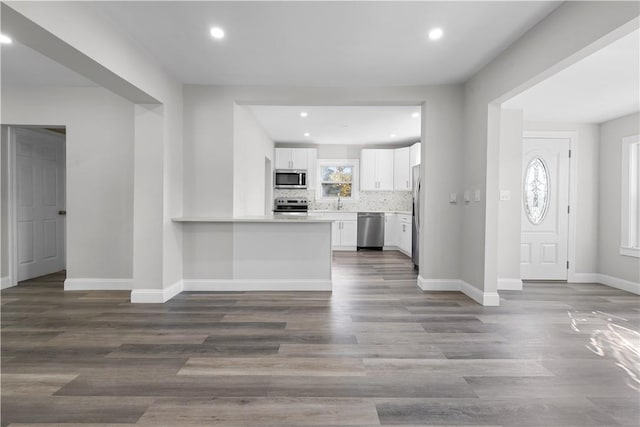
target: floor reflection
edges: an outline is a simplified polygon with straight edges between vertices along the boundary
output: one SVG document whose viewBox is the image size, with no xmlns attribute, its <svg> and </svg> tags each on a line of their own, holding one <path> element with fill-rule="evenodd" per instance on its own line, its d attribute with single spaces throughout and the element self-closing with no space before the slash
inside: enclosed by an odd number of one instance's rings
<svg viewBox="0 0 640 427">
<path fill-rule="evenodd" d="M 640 391 L 640 333 L 630 328 L 631 324 L 625 318 L 601 311 L 581 312 L 576 310 L 567 312 L 570 320 L 570 327 L 576 332 L 581 332 L 581 327 L 597 325 L 601 327 L 593 331 L 586 347 L 595 354 L 603 357 L 608 356 L 616 360 L 616 365 L 627 374 L 627 383 L 631 388 Z"/>
</svg>

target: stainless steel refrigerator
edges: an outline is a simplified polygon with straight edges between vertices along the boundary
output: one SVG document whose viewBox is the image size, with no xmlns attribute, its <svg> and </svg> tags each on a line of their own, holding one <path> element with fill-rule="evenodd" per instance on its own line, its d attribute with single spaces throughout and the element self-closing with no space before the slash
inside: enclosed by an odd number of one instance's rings
<svg viewBox="0 0 640 427">
<path fill-rule="evenodd" d="M 412 260 L 415 268 L 418 269 L 419 263 L 419 250 L 420 228 L 420 165 L 417 165 L 412 168 L 412 189 L 413 197 L 412 220 Z"/>
</svg>

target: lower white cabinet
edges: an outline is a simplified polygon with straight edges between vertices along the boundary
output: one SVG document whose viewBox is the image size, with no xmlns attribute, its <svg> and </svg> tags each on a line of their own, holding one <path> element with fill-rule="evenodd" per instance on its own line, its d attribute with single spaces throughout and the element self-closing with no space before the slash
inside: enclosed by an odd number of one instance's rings
<svg viewBox="0 0 640 427">
<path fill-rule="evenodd" d="M 308 215 L 332 220 L 332 250 L 357 250 L 357 213 L 353 212 L 333 211 L 311 211 Z M 411 257 L 412 239 L 412 216 L 408 214 L 395 213 L 385 213 L 384 247 L 391 249 L 398 249 L 407 255 Z"/>
<path fill-rule="evenodd" d="M 398 240 L 398 248 L 403 252 L 409 256 L 411 256 L 412 246 L 412 219 L 411 215 L 402 214 L 398 214 L 398 223 L 399 227 Z"/>
<path fill-rule="evenodd" d="M 332 250 L 356 250 L 357 242 L 357 212 L 330 211 L 311 211 L 308 216 L 320 217 L 326 219 L 332 220 Z"/>
<path fill-rule="evenodd" d="M 332 229 L 332 246 L 334 250 L 355 250 L 357 245 L 357 220 L 338 220 L 333 222 Z"/>
<path fill-rule="evenodd" d="M 398 246 L 398 240 L 397 242 L 398 232 L 398 224 L 397 215 L 394 213 L 385 213 L 385 222 L 384 245 L 386 247 L 394 247 Z"/>
</svg>

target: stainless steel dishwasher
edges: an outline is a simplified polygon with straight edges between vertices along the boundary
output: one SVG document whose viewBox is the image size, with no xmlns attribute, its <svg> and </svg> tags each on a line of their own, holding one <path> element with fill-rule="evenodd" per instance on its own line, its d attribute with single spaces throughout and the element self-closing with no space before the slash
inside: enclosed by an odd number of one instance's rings
<svg viewBox="0 0 640 427">
<path fill-rule="evenodd" d="M 384 213 L 368 212 L 358 212 L 357 223 L 357 249 L 366 248 L 374 248 L 382 251 L 384 244 L 385 218 Z"/>
</svg>

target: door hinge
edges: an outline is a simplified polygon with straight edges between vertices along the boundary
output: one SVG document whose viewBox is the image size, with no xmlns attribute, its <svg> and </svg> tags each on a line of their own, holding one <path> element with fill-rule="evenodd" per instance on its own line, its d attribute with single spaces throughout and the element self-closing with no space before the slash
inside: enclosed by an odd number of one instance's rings
<svg viewBox="0 0 640 427">
<path fill-rule="evenodd" d="M 567 261 L 566 264 L 566 268 L 569 269 L 569 261 Z"/>
<path fill-rule="evenodd" d="M 567 213 L 570 214 L 570 205 L 568 205 Z"/>
<path fill-rule="evenodd" d="M 568 157 L 571 158 L 572 154 L 572 150 L 570 149 L 568 152 Z"/>
</svg>

